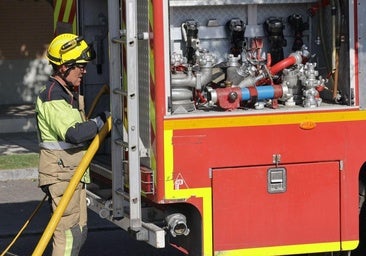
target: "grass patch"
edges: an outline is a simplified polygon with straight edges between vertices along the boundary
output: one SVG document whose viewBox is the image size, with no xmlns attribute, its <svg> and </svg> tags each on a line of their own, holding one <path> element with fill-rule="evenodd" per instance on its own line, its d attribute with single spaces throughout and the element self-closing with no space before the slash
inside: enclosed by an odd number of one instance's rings
<svg viewBox="0 0 366 256">
<path fill-rule="evenodd" d="M 1 155 L 0 158 L 0 170 L 20 169 L 29 168 L 34 168 L 38 167 L 39 157 L 40 156 L 36 153 L 31 153 L 27 154 L 23 154 L 5 155 Z"/>
</svg>

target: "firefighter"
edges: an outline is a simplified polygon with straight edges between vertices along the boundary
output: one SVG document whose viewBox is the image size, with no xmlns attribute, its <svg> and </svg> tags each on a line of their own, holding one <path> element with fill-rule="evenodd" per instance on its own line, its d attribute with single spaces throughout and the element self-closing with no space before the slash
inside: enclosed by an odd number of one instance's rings
<svg viewBox="0 0 366 256">
<path fill-rule="evenodd" d="M 40 140 L 39 179 L 39 187 L 48 195 L 51 211 L 55 210 L 65 190 L 85 152 L 86 146 L 96 135 L 103 126 L 110 113 L 106 111 L 91 120 L 86 120 L 79 97 L 78 89 L 86 72 L 86 64 L 93 59 L 95 54 L 91 46 L 86 43 L 83 38 L 73 34 L 59 34 L 49 45 L 47 52 L 47 57 L 53 69 L 53 73 L 46 85 L 41 91 L 36 102 L 37 121 Z M 78 255 L 87 235 L 87 212 L 85 184 L 89 182 L 89 176 L 87 171 L 77 187 L 53 235 L 53 256 Z"/>
</svg>

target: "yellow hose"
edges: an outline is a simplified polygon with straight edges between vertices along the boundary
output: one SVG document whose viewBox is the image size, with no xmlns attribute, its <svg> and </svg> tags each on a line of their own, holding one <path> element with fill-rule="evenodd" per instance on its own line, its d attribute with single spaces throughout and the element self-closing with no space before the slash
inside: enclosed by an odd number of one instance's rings
<svg viewBox="0 0 366 256">
<path fill-rule="evenodd" d="M 52 216 L 47 226 L 34 251 L 33 252 L 32 256 L 41 256 L 48 244 L 62 216 L 67 207 L 76 188 L 84 174 L 84 173 L 98 149 L 101 143 L 109 132 L 111 131 L 112 125 L 112 119 L 113 118 L 109 117 L 101 130 L 93 140 L 77 168 L 66 190 Z"/>
<path fill-rule="evenodd" d="M 110 92 L 109 86 L 105 84 L 104 84 L 102 88 L 99 91 L 97 95 L 93 101 L 89 111 L 87 115 L 87 119 L 89 119 L 91 116 L 93 112 L 96 107 L 96 106 L 99 101 L 99 100 L 103 94 L 106 94 Z"/>
<path fill-rule="evenodd" d="M 47 195 L 45 195 L 43 199 L 38 205 L 35 210 L 34 210 L 29 218 L 22 227 L 14 238 L 8 246 L 2 253 L 0 256 L 5 256 L 20 236 L 22 233 L 26 228 L 43 204 L 45 200 L 47 197 Z"/>
</svg>

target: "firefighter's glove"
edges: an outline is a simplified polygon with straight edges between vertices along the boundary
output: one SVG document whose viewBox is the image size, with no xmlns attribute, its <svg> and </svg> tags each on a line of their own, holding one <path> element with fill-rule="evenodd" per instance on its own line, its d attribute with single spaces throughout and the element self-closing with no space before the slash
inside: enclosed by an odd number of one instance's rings
<svg viewBox="0 0 366 256">
<path fill-rule="evenodd" d="M 92 119 L 91 120 L 96 123 L 97 129 L 98 127 L 98 133 L 101 130 L 109 116 L 111 115 L 109 111 L 105 111 L 99 114 L 99 115 Z"/>
<path fill-rule="evenodd" d="M 102 120 L 104 123 L 105 123 L 107 119 L 111 116 L 111 113 L 109 111 L 105 111 L 103 112 L 98 115 Z"/>
</svg>

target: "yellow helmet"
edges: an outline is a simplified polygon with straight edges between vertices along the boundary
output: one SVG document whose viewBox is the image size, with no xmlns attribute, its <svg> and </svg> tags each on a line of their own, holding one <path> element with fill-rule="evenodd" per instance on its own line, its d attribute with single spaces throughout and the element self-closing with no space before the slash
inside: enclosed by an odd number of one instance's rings
<svg viewBox="0 0 366 256">
<path fill-rule="evenodd" d="M 54 38 L 50 44 L 47 51 L 47 57 L 50 62 L 58 65 L 69 64 L 82 63 L 86 63 L 95 58 L 95 54 L 93 48 L 86 43 L 83 39 L 83 37 L 72 34 L 67 33 L 65 34 L 61 34 Z"/>
</svg>

